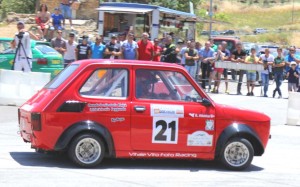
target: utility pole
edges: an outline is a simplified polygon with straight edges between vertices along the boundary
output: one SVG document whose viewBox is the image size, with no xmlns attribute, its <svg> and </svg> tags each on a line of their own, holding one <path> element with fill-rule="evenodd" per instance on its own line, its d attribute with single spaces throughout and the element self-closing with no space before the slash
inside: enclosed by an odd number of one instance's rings
<svg viewBox="0 0 300 187">
<path fill-rule="evenodd" d="M 213 4 L 212 0 L 210 0 L 209 15 L 210 19 L 209 32 L 209 38 L 211 38 L 212 26 L 212 18 L 213 14 L 212 9 L 212 4 Z"/>
<path fill-rule="evenodd" d="M 294 0 L 293 1 L 292 14 L 292 25 L 294 21 Z"/>
</svg>

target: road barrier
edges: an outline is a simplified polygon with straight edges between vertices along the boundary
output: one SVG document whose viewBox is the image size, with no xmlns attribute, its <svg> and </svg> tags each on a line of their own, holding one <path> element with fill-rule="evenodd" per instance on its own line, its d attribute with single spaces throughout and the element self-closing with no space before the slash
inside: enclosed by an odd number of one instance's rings
<svg viewBox="0 0 300 187">
<path fill-rule="evenodd" d="M 243 63 L 239 63 L 228 61 L 216 61 L 215 63 L 215 67 L 218 68 L 222 68 L 238 70 L 249 70 L 260 71 L 264 70 L 264 68 L 262 64 L 251 64 Z"/>
<path fill-rule="evenodd" d="M 289 92 L 288 110 L 287 117 L 287 125 L 299 125 L 300 127 L 300 93 L 298 92 Z"/>
<path fill-rule="evenodd" d="M 21 71 L 4 70 L 0 70 L 0 105 L 14 105 L 19 106 L 21 105 L 27 100 L 31 97 L 46 84 L 50 81 L 51 77 L 51 73 L 47 73 L 33 72 L 25 73 Z"/>
</svg>

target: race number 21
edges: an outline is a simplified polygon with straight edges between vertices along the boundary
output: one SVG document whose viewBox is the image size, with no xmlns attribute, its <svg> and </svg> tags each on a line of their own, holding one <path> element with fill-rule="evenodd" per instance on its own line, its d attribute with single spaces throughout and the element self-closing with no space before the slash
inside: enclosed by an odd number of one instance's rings
<svg viewBox="0 0 300 187">
<path fill-rule="evenodd" d="M 153 120 L 153 126 L 152 139 L 152 143 L 160 143 L 173 144 L 177 144 L 178 134 L 178 118 L 168 118 L 158 117 L 154 117 Z"/>
</svg>

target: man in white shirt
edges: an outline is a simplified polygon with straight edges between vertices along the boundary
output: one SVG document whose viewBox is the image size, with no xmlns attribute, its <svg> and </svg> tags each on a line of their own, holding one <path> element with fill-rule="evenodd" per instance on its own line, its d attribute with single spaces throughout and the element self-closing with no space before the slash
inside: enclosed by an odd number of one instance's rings
<svg viewBox="0 0 300 187">
<path fill-rule="evenodd" d="M 259 59 L 259 63 L 263 64 L 264 68 L 265 69 L 261 71 L 261 74 L 262 84 L 264 88 L 264 97 L 268 97 L 267 94 L 269 83 L 269 72 L 272 72 L 272 65 L 274 62 L 274 57 L 270 52 L 268 48 L 265 49 L 265 54 L 260 55 Z"/>
<path fill-rule="evenodd" d="M 71 63 L 75 61 L 76 57 L 76 51 L 75 51 L 77 47 L 78 44 L 74 41 L 75 37 L 75 34 L 73 33 L 69 33 L 69 38 L 67 42 L 66 43 L 66 50 L 64 54 L 64 67 L 68 66 Z"/>
<path fill-rule="evenodd" d="M 17 28 L 19 32 L 15 34 L 14 40 L 11 43 L 13 49 L 16 48 L 16 55 L 15 57 L 13 69 L 19 71 L 29 72 L 31 71 L 32 61 L 31 62 L 32 57 L 31 44 L 30 34 L 29 32 L 25 32 L 25 26 L 24 22 L 20 21 L 17 24 Z M 20 42 L 21 40 L 21 44 Z"/>
</svg>

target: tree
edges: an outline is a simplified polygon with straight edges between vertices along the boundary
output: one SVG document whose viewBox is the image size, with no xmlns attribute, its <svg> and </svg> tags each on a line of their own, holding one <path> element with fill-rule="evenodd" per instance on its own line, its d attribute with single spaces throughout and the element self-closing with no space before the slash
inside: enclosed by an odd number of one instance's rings
<svg viewBox="0 0 300 187">
<path fill-rule="evenodd" d="M 24 13 L 33 13 L 35 12 L 35 8 L 36 0 L 1 0 L 0 2 L 1 12 L 5 14 L 9 12 Z"/>
</svg>

